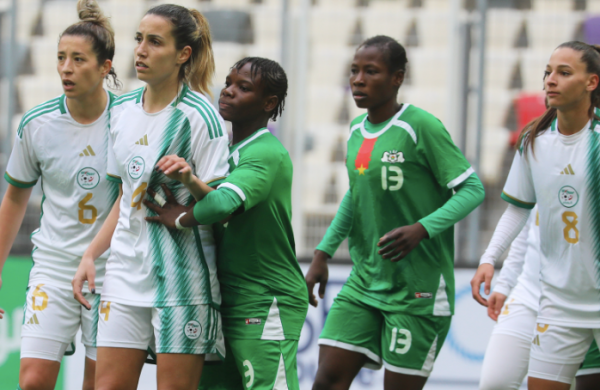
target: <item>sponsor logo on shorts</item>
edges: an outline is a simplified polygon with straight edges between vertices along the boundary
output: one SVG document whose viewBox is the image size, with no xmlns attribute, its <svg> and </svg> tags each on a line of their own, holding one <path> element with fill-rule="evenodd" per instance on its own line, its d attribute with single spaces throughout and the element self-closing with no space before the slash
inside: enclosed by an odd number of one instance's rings
<svg viewBox="0 0 600 390">
<path fill-rule="evenodd" d="M 128 170 L 129 174 L 133 179 L 137 179 L 141 177 L 144 172 L 145 166 L 145 162 L 143 158 L 139 156 L 135 156 L 137 157 L 132 158 L 129 163 L 128 166 Z"/>
<path fill-rule="evenodd" d="M 261 319 L 257 318 L 247 318 L 249 319 L 245 319 L 246 326 L 247 325 L 256 325 L 261 324 Z"/>
<path fill-rule="evenodd" d="M 418 292 L 416 293 L 415 294 L 415 298 L 420 298 L 429 299 L 433 298 L 433 294 L 432 293 L 424 292 Z"/>
<path fill-rule="evenodd" d="M 201 326 L 198 321 L 192 320 L 187 323 L 184 328 L 185 335 L 190 339 L 194 340 L 199 338 L 202 332 L 202 330 Z"/>
<path fill-rule="evenodd" d="M 571 208 L 575 206 L 578 202 L 578 192 L 573 187 L 569 186 L 563 186 L 559 191 L 559 201 L 564 207 Z"/>
<path fill-rule="evenodd" d="M 97 170 L 91 167 L 87 167 L 80 170 L 77 175 L 77 182 L 81 188 L 86 189 L 91 189 L 95 188 L 98 184 L 100 180 L 100 176 Z"/>
</svg>

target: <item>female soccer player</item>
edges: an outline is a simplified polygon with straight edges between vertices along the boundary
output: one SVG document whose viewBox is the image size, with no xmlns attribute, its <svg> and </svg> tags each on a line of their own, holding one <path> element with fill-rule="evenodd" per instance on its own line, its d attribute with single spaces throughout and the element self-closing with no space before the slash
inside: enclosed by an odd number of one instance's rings
<svg viewBox="0 0 600 390">
<path fill-rule="evenodd" d="M 100 312 L 98 339 L 97 388 L 102 389 L 136 389 L 148 346 L 152 344 L 157 356 L 158 389 L 196 390 L 204 362 L 225 353 L 219 309 L 221 301 L 215 266 L 215 245 L 211 226 L 203 226 L 181 232 L 173 232 L 158 224 L 147 224 L 143 218 L 154 214 L 142 204 L 148 190 L 164 194 L 162 184 L 181 202 L 188 203 L 191 196 L 185 188 L 153 168 L 164 155 L 177 154 L 189 161 L 195 174 L 206 182 L 220 181 L 227 173 L 227 135 L 223 121 L 205 96 L 214 72 L 214 64 L 209 26 L 205 18 L 197 11 L 166 3 L 150 9 L 140 23 L 136 37 L 135 62 L 138 78 L 146 82 L 146 86 L 116 99 L 111 106 L 111 147 L 108 160 L 108 178 L 122 186 L 122 193 L 109 217 L 84 255 L 73 285 L 75 296 L 88 308 L 89 304 L 80 292 L 84 280 L 94 287 L 94 260 L 110 246 L 111 252 L 108 261 Z"/>
<path fill-rule="evenodd" d="M 110 76 L 117 83 L 112 64 L 115 46 L 112 28 L 94 0 L 80 0 L 77 4 L 80 21 L 67 28 L 62 34 L 58 43 L 57 68 L 65 93 L 26 112 L 19 126 L 15 143 L 5 176 L 9 186 L 0 208 L 0 272 L 5 262 L 23 219 L 33 185 L 41 178 L 43 194 L 40 228 L 33 232 L 33 266 L 30 273 L 22 335 L 19 382 L 22 389 L 54 389 L 62 358 L 81 326 L 82 341 L 86 348 L 84 389 L 94 389 L 94 378 L 99 297 L 85 287 L 84 295 L 91 303 L 86 311 L 73 297 L 70 282 L 74 275 L 84 252 L 108 215 L 119 190 L 116 185 L 105 179 L 108 142 L 108 106 L 115 96 L 103 89 L 103 80 Z M 97 274 L 96 293 L 101 291 L 107 252 L 101 252 L 95 265 Z"/>
<path fill-rule="evenodd" d="M 230 174 L 215 192 L 199 179 L 191 175 L 189 165 L 180 157 L 170 156 L 159 161 L 157 168 L 186 185 L 198 200 L 192 212 L 172 201 L 164 210 L 151 203 L 147 205 L 160 215 L 147 220 L 164 223 L 169 228 L 183 229 L 200 224 L 211 224 L 229 218 L 219 243 L 218 268 L 223 297 L 222 311 L 224 331 L 228 346 L 225 364 L 221 367 L 211 367 L 200 385 L 202 389 L 236 389 L 251 388 L 255 390 L 289 389 L 299 390 L 296 359 L 299 338 L 306 315 L 308 303 L 306 286 L 294 252 L 294 240 L 291 222 L 292 163 L 288 153 L 281 144 L 266 128 L 269 119 L 275 119 L 282 113 L 287 89 L 287 79 L 284 71 L 276 62 L 262 58 L 244 58 L 232 67 L 219 100 L 219 113 L 232 124 L 233 138 L 229 156 Z"/>
<path fill-rule="evenodd" d="M 385 36 L 377 36 L 364 41 L 356 51 L 350 70 L 350 83 L 356 105 L 369 111 L 352 122 L 348 148 L 347 167 L 350 180 L 350 187 L 327 234 L 317 249 L 306 278 L 312 304 L 316 307 L 317 301 L 312 292 L 315 284 L 320 282 L 319 295 L 323 299 L 328 276 L 327 259 L 332 256 L 344 237 L 349 236 L 350 252 L 354 265 L 351 275 L 332 305 L 319 341 L 320 347 L 319 365 L 313 389 L 348 389 L 361 367 L 379 368 L 385 366 L 384 389 L 422 389 L 449 329 L 451 316 L 454 310 L 453 239 L 453 225 L 463 218 L 484 200 L 483 186 L 462 154 L 452 141 L 442 123 L 430 114 L 410 104 L 397 104 L 397 95 L 404 77 L 407 59 L 405 49 L 393 39 Z"/>
<path fill-rule="evenodd" d="M 545 71 L 545 88 L 549 109 L 526 129 L 522 138 L 501 198 L 510 203 L 499 223 L 472 283 L 474 298 L 482 304 L 486 304 L 479 291 L 481 283 L 485 282 L 485 290 L 489 293 L 489 284 L 494 273 L 493 264 L 524 225 L 533 206 L 538 204 L 541 254 L 540 261 L 541 294 L 528 370 L 528 389 L 568 389 L 594 338 L 600 341 L 600 306 L 598 282 L 598 271 L 600 222 L 596 213 L 600 199 L 598 144 L 599 119 L 594 113 L 594 108 L 600 104 L 600 55 L 598 49 L 581 42 L 568 42 L 560 45 L 552 54 Z"/>
</svg>

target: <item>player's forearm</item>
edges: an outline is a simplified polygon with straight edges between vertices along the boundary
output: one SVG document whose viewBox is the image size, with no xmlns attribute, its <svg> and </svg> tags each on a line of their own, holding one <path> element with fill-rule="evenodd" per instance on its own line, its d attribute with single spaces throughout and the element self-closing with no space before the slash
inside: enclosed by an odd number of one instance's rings
<svg viewBox="0 0 600 390">
<path fill-rule="evenodd" d="M 2 270 L 21 225 L 24 217 L 29 199 L 32 191 L 32 187 L 24 189 L 9 184 L 8 188 L 0 206 L 0 275 Z"/>
<path fill-rule="evenodd" d="M 110 212 L 97 235 L 95 236 L 90 245 L 83 255 L 83 258 L 94 260 L 94 261 L 110 248 L 110 243 L 118 222 L 120 211 L 120 203 L 122 195 L 122 186 L 120 186 L 120 192 Z"/>
<path fill-rule="evenodd" d="M 194 206 L 193 212 L 193 216 L 195 220 L 195 224 L 208 225 L 218 222 L 226 218 L 238 209 L 242 205 L 242 201 L 237 193 L 230 189 L 222 186 L 219 190 L 211 192 Z M 188 214 L 180 221 L 183 227 L 193 226 Z"/>
<path fill-rule="evenodd" d="M 494 287 L 494 291 L 508 296 L 513 287 L 517 284 L 518 278 L 522 271 L 526 253 L 527 251 L 527 242 L 529 231 L 529 226 L 526 225 L 511 245 L 508 256 L 503 263 L 501 271 L 495 286 Z"/>
<path fill-rule="evenodd" d="M 349 189 L 344 197 L 336 214 L 331 224 L 327 230 L 325 235 L 322 240 L 316 248 L 316 249 L 324 252 L 332 258 L 339 246 L 348 235 L 352 226 L 353 217 L 353 213 L 351 199 L 351 192 Z"/>
<path fill-rule="evenodd" d="M 427 231 L 430 239 L 431 238 L 453 226 L 465 217 L 484 201 L 485 193 L 482 183 L 474 173 L 456 188 L 456 193 L 441 207 L 426 217 L 419 221 Z"/>
<path fill-rule="evenodd" d="M 194 175 L 192 175 L 192 180 L 188 183 L 184 183 L 184 184 L 188 190 L 197 201 L 201 200 L 210 192 L 215 190 Z"/>
<path fill-rule="evenodd" d="M 480 264 L 489 264 L 494 265 L 497 260 L 504 252 L 524 227 L 531 211 L 532 210 L 519 207 L 512 204 L 509 204 L 506 210 L 500 219 L 498 223 L 488 246 L 484 254 L 480 260 Z"/>
</svg>

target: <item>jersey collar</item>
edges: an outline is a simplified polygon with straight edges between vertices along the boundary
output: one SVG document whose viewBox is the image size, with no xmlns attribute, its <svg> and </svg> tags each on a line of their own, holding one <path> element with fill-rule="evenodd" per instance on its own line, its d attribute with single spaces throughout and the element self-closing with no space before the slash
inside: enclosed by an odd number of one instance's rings
<svg viewBox="0 0 600 390">
<path fill-rule="evenodd" d="M 373 139 L 378 137 L 385 133 L 388 129 L 395 125 L 397 121 L 410 105 L 405 103 L 401 109 L 393 116 L 389 122 L 384 128 L 379 131 L 375 133 L 370 133 L 366 130 L 365 126 L 368 116 L 366 114 L 361 123 L 360 126 L 361 135 L 366 139 Z"/>
<path fill-rule="evenodd" d="M 246 139 L 239 143 L 231 146 L 230 154 L 227 160 L 233 158 L 234 163 L 237 167 L 239 160 L 239 150 L 262 135 L 271 132 L 266 128 L 261 128 L 256 131 Z"/>
</svg>

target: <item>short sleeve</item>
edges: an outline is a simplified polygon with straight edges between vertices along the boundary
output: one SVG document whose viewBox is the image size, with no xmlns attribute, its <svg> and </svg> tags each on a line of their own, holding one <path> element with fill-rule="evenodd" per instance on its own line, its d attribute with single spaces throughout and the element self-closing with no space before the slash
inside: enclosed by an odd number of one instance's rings
<svg viewBox="0 0 600 390">
<path fill-rule="evenodd" d="M 458 147 L 453 142 L 448 132 L 440 121 L 436 119 L 432 119 L 425 122 L 420 130 L 417 134 L 417 147 L 423 154 L 435 178 L 439 185 L 445 188 L 452 189 L 459 185 L 475 172 Z"/>
<path fill-rule="evenodd" d="M 118 169 L 118 166 L 114 150 L 114 144 L 113 137 L 112 133 L 109 133 L 108 141 L 107 156 L 107 180 L 118 183 L 122 183 L 121 175 Z"/>
<path fill-rule="evenodd" d="M 7 167 L 5 174 L 5 179 L 12 185 L 21 188 L 28 188 L 35 185 L 41 174 L 40 165 L 36 150 L 31 133 L 26 127 L 19 137 L 17 136 Z"/>
<path fill-rule="evenodd" d="M 529 209 L 532 209 L 536 203 L 536 198 L 531 171 L 527 156 L 522 152 L 516 152 L 508 177 L 501 196 L 504 200 L 518 207 Z"/>
<path fill-rule="evenodd" d="M 270 193 L 277 174 L 282 156 L 281 154 L 270 151 L 261 152 L 261 149 L 257 148 L 256 149 L 246 150 L 241 155 L 238 165 L 221 186 L 234 190 L 242 200 L 244 205 L 244 209 L 247 210 L 266 199 Z"/>
<path fill-rule="evenodd" d="M 206 123 L 201 122 L 195 126 L 201 127 L 195 133 L 199 135 L 197 144 L 192 147 L 192 161 L 194 173 L 198 178 L 209 185 L 213 185 L 222 180 L 228 175 L 229 167 L 227 160 L 229 152 L 228 147 L 228 138 L 226 134 L 212 139 L 208 136 L 208 129 Z"/>
</svg>

